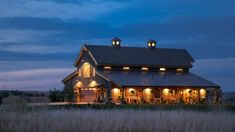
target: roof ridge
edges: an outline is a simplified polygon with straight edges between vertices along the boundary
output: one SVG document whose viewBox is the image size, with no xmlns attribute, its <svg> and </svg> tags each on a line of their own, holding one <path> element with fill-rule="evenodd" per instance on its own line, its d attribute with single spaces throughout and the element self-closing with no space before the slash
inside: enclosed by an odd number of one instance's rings
<svg viewBox="0 0 235 132">
<path fill-rule="evenodd" d="M 111 45 L 102 45 L 88 44 L 84 44 L 85 47 L 89 46 L 87 47 L 91 46 L 104 47 L 114 47 Z M 156 50 L 159 49 L 175 50 L 188 50 L 185 48 L 169 48 L 157 47 Z M 150 49 L 147 47 L 140 47 L 132 46 L 128 46 L 124 45 L 126 46 L 122 46 L 119 48 L 133 48 L 146 49 Z"/>
</svg>

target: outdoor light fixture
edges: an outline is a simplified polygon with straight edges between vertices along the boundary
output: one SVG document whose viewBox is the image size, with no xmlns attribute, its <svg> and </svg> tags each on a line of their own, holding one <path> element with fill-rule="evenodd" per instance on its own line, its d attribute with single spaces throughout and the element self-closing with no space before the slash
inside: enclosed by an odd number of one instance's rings
<svg viewBox="0 0 235 132">
<path fill-rule="evenodd" d="M 114 88 L 113 91 L 114 94 L 118 94 L 119 90 L 118 88 Z"/>
<path fill-rule="evenodd" d="M 116 37 L 111 40 L 112 41 L 112 45 L 117 48 L 120 47 L 121 41 L 122 40 Z"/>
<path fill-rule="evenodd" d="M 154 41 L 156 40 L 150 39 L 147 43 L 148 48 L 155 49 L 156 47 L 156 43 L 158 42 Z"/>
<path fill-rule="evenodd" d="M 97 82 L 95 81 L 91 81 L 89 85 L 91 87 L 93 87 L 97 85 Z"/>
</svg>

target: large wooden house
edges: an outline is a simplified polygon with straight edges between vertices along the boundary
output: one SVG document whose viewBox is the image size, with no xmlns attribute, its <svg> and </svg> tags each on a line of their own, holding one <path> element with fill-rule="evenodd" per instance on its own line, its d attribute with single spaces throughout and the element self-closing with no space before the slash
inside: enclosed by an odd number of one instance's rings
<svg viewBox="0 0 235 132">
<path fill-rule="evenodd" d="M 81 50 L 74 64 L 76 70 L 65 78 L 62 80 L 65 85 L 65 90 L 69 89 L 73 91 L 73 101 L 79 103 L 92 103 L 101 102 L 124 103 L 148 103 L 152 104 L 167 103 L 179 103 L 194 104 L 210 102 L 218 103 L 221 94 L 219 86 L 201 77 L 190 72 L 190 70 L 193 66 L 194 60 L 188 52 L 184 49 L 156 48 L 156 41 L 150 39 L 147 43 L 147 47 L 131 47 L 121 46 L 121 40 L 115 37 L 112 41 L 112 45 L 108 46 L 100 45 L 84 45 Z"/>
</svg>

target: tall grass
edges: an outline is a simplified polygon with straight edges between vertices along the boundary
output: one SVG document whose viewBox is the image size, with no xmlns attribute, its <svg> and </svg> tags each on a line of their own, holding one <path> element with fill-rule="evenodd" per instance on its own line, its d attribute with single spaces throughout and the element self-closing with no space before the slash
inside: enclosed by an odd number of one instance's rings
<svg viewBox="0 0 235 132">
<path fill-rule="evenodd" d="M 204 112 L 188 111 L 176 110 L 172 111 L 156 110 L 155 111 L 151 110 L 95 110 L 87 109 L 65 110 L 62 109 L 58 110 L 48 110 L 25 112 L 2 111 L 0 114 L 0 132 L 128 132 L 132 131 L 137 132 L 200 132 L 235 132 L 235 114 L 228 112 Z"/>
</svg>

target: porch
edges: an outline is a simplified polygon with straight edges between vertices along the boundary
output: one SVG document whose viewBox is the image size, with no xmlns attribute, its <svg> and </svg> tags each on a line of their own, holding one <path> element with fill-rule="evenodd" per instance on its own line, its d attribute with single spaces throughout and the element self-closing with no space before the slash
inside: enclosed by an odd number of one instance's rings
<svg viewBox="0 0 235 132">
<path fill-rule="evenodd" d="M 190 104 L 201 104 L 211 102 L 211 103 L 215 103 L 217 102 L 218 94 L 218 90 L 216 89 L 211 88 L 206 90 L 205 88 L 147 88 L 133 87 L 131 88 L 112 88 L 111 92 L 111 96 L 112 102 L 116 104 L 120 103 L 135 104 L 175 104 L 179 103 Z"/>
</svg>

